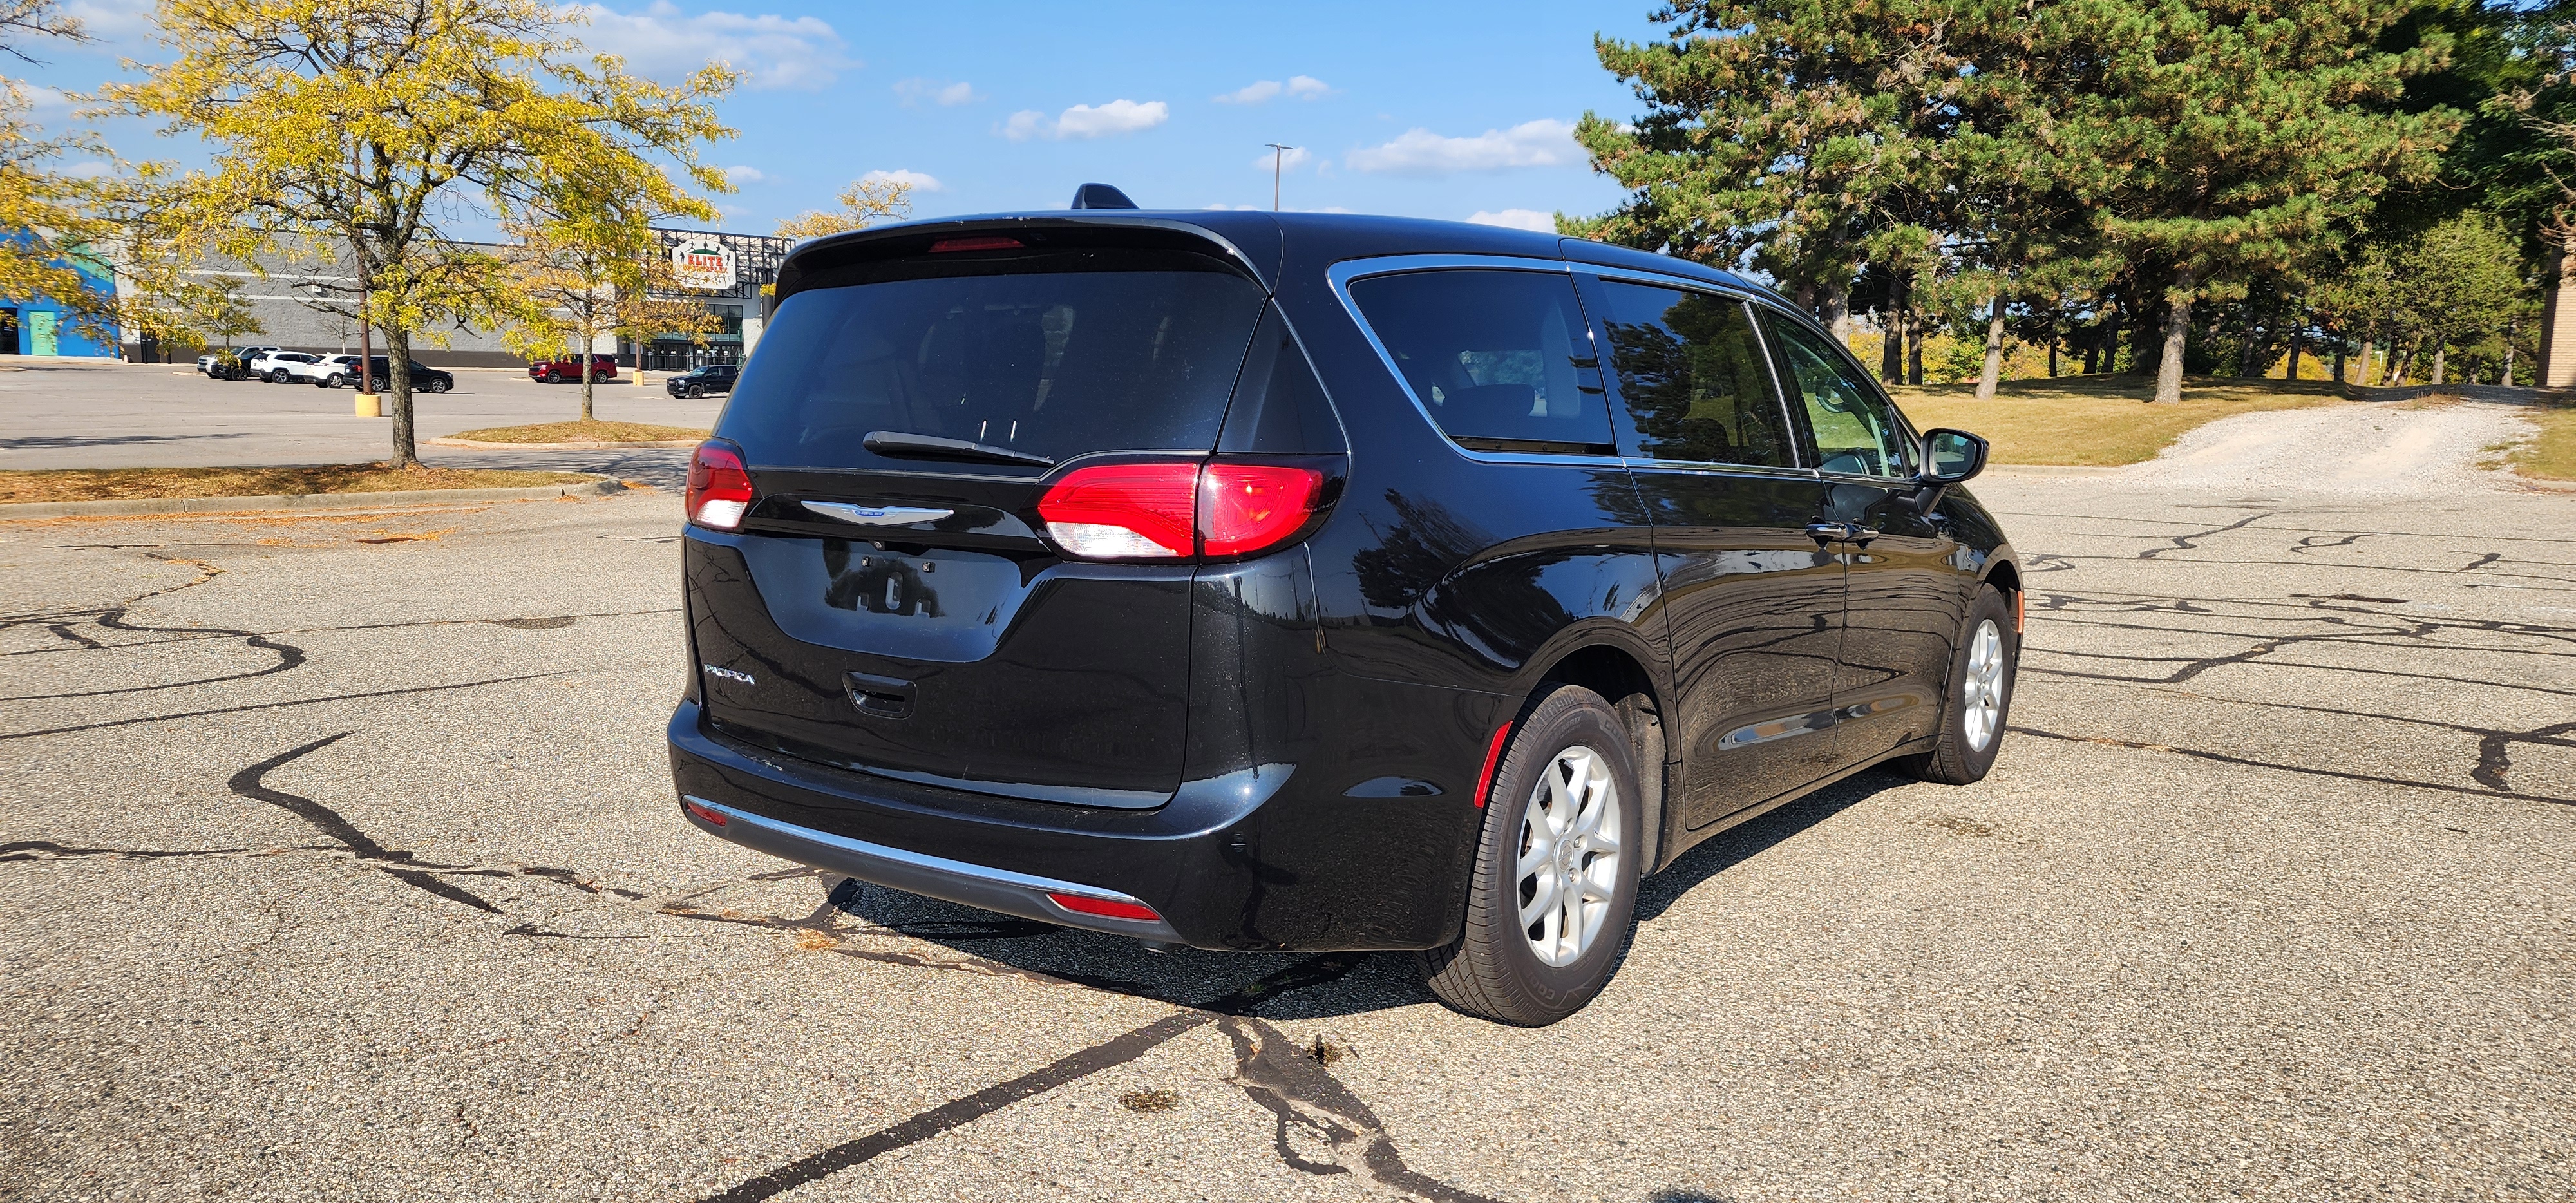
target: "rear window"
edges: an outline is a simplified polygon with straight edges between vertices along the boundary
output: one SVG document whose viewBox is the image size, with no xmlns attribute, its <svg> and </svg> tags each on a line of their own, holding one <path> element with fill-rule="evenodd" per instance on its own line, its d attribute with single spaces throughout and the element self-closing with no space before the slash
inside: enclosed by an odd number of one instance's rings
<svg viewBox="0 0 2576 1203">
<path fill-rule="evenodd" d="M 1413 392 L 1446 435 L 1461 445 L 1480 450 L 1609 453 L 1611 434 L 1606 402 L 1594 374 L 1588 381 L 1583 370 L 1596 367 L 1589 331 L 1568 275 L 1508 270 L 1447 270 L 1363 278 L 1350 284 L 1351 295 Z"/>
<path fill-rule="evenodd" d="M 967 440 L 1061 460 L 1101 450 L 1212 450 L 1265 298 L 1257 284 L 1227 272 L 1186 270 L 1085 270 L 899 279 L 797 292 L 780 304 L 736 384 L 715 432 L 740 444 L 755 467 L 841 467 L 892 463 L 865 449 L 861 440 L 878 431 Z M 907 470 L 941 470 L 939 460 L 899 460 Z M 990 472 L 999 465 L 959 464 L 961 470 Z"/>
</svg>

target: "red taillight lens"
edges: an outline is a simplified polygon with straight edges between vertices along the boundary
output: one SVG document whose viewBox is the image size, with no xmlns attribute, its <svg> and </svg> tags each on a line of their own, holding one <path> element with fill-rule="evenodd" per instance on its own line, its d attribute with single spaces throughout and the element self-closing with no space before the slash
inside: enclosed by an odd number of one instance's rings
<svg viewBox="0 0 2576 1203">
<path fill-rule="evenodd" d="M 1199 465 L 1193 461 L 1092 466 L 1075 470 L 1049 488 L 1037 506 L 1050 538 L 1071 555 L 1091 559 L 1175 558 L 1194 555 L 1193 511 Z"/>
<path fill-rule="evenodd" d="M 1302 528 L 1315 511 L 1324 486 L 1325 475 L 1316 469 L 1281 465 L 1210 462 L 1205 468 L 1200 479 L 1198 521 L 1205 556 L 1238 556 L 1260 551 L 1284 540 Z"/>
<path fill-rule="evenodd" d="M 728 819 L 723 813 L 692 798 L 684 798 L 684 808 L 692 815 L 715 826 L 726 826 Z"/>
<path fill-rule="evenodd" d="M 685 503 L 689 521 L 720 531 L 737 531 L 755 496 L 752 484 L 739 453 L 727 445 L 711 441 L 696 448 L 689 470 Z"/>
<path fill-rule="evenodd" d="M 934 241 L 928 249 L 933 253 L 991 250 L 1022 249 L 1024 244 L 1018 239 L 1004 236 L 982 236 L 949 238 Z"/>
<path fill-rule="evenodd" d="M 1161 916 L 1151 908 L 1140 904 L 1050 891 L 1046 896 L 1052 902 L 1070 912 L 1131 920 L 1160 921 Z"/>
</svg>

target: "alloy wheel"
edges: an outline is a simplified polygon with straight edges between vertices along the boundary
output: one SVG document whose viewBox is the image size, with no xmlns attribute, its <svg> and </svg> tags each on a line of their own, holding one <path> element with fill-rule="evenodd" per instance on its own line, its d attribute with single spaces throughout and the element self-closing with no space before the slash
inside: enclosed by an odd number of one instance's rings
<svg viewBox="0 0 2576 1203">
<path fill-rule="evenodd" d="M 1518 918 L 1534 953 L 1546 965 L 1563 968 L 1581 958 L 1603 934 L 1618 887 L 1622 836 L 1617 787 L 1605 757 L 1579 744 L 1556 753 L 1525 807 L 1516 866 Z"/>
<path fill-rule="evenodd" d="M 1961 707 L 1963 733 L 1972 750 L 1983 751 L 1996 737 L 2004 698 L 2004 652 L 1998 624 L 1990 618 L 1981 622 L 1971 637 L 1967 669 L 1962 682 Z"/>
</svg>

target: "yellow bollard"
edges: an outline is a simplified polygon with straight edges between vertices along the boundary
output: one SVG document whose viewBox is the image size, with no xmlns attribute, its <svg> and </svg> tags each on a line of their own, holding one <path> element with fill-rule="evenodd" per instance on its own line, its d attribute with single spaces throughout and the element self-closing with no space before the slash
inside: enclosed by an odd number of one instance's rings
<svg viewBox="0 0 2576 1203">
<path fill-rule="evenodd" d="M 355 416 L 363 418 L 383 417 L 380 394 L 366 393 L 356 394 L 354 408 Z"/>
</svg>

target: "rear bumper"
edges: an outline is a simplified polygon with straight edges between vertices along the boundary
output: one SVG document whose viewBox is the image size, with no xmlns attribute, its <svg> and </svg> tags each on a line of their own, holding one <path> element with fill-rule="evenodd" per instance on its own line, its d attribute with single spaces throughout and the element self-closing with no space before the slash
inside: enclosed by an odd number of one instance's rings
<svg viewBox="0 0 2576 1203">
<path fill-rule="evenodd" d="M 1273 950 L 1419 949 L 1453 940 L 1463 917 L 1464 888 L 1482 815 L 1468 796 L 1482 753 L 1472 733 L 1440 760 L 1463 762 L 1445 795 L 1420 798 L 1355 797 L 1311 783 L 1338 779 L 1335 770 L 1304 771 L 1278 764 L 1182 784 L 1169 803 L 1151 810 L 1117 810 L 1020 800 L 884 778 L 797 759 L 736 742 L 708 730 L 698 703 L 683 701 L 667 731 L 677 793 L 728 817 L 721 827 L 681 811 L 701 831 L 790 860 L 893 888 L 1040 921 L 1210 949 Z M 1140 903 L 1162 916 L 1160 924 L 1073 913 L 1045 898 L 1048 892 Z"/>
<path fill-rule="evenodd" d="M 1157 943 L 1179 944 L 1182 938 L 1167 923 L 1081 913 L 1067 909 L 1049 895 L 1071 895 L 1130 905 L 1143 905 L 1140 899 L 1117 891 L 918 853 L 832 834 L 765 817 L 703 798 L 683 798 L 725 818 L 721 826 L 684 807 L 690 822 L 703 831 L 771 855 L 900 890 L 1024 918 L 1130 936 Z"/>
</svg>

